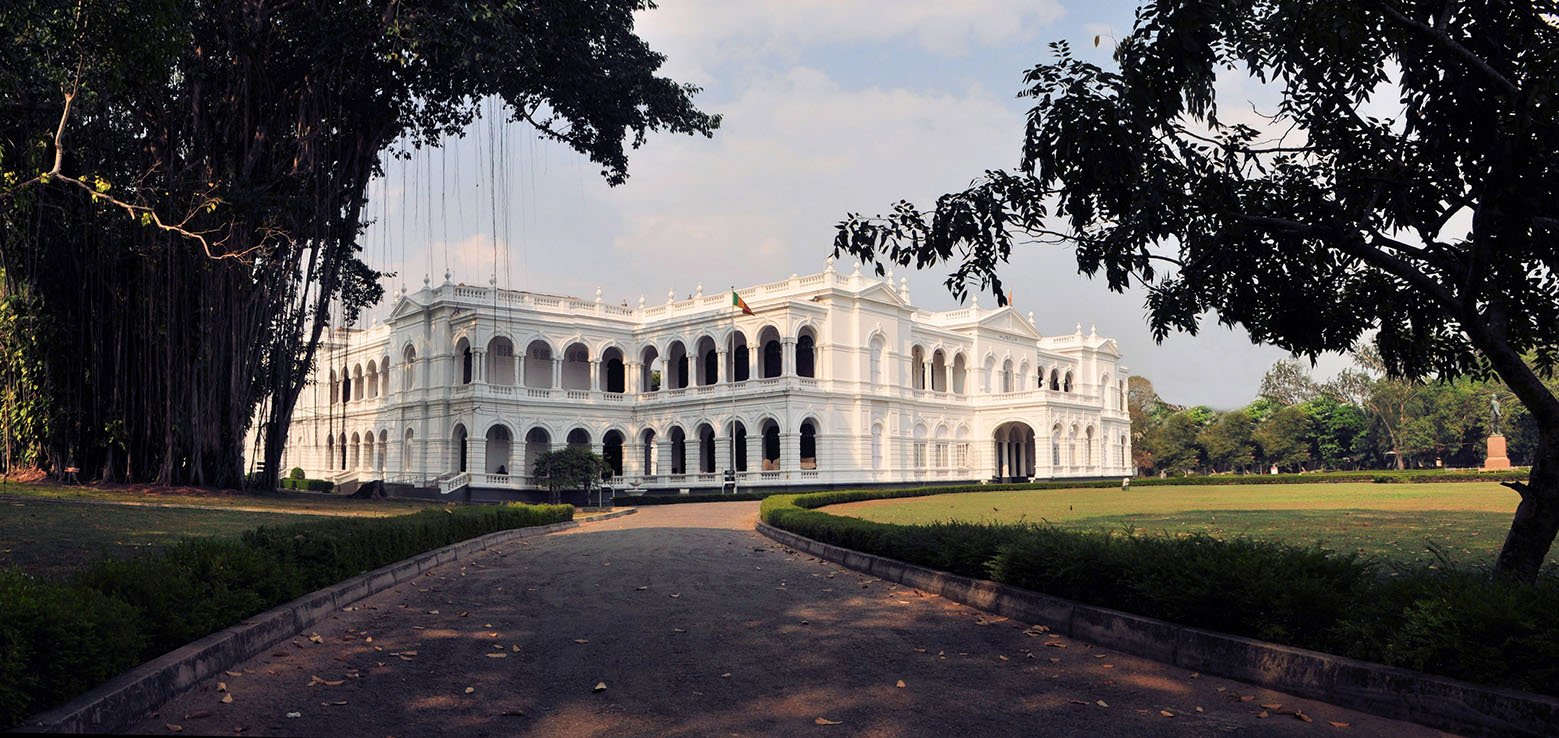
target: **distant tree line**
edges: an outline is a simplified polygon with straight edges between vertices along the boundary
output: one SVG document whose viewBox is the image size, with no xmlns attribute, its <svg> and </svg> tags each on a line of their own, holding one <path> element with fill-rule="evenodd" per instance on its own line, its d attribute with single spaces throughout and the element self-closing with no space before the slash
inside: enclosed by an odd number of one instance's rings
<svg viewBox="0 0 1559 738">
<path fill-rule="evenodd" d="M 1498 430 L 1506 436 L 1512 465 L 1529 465 L 1537 443 L 1536 422 L 1502 382 L 1462 377 L 1449 382 L 1394 380 L 1383 375 L 1377 355 L 1366 349 L 1356 354 L 1356 368 L 1346 369 L 1328 381 L 1316 381 L 1296 360 L 1278 361 L 1263 377 L 1257 397 L 1245 406 L 1229 410 L 1177 405 L 1160 398 L 1146 377 L 1130 377 L 1128 403 L 1132 424 L 1134 460 L 1140 475 L 1167 475 L 1265 472 L 1276 466 L 1280 472 L 1482 466 L 1486 453 L 1486 439 L 1491 432 L 1491 399 L 1500 399 L 1503 413 Z"/>
</svg>

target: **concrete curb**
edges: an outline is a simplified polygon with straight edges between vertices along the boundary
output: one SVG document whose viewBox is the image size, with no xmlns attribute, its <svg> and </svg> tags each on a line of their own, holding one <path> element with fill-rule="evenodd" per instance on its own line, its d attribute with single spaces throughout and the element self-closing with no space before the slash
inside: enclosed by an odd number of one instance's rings
<svg viewBox="0 0 1559 738">
<path fill-rule="evenodd" d="M 1527 736 L 1536 737 L 1559 735 L 1559 699 L 1507 689 L 1488 687 L 1355 659 L 1176 625 L 1167 622 L 1075 602 L 989 581 L 969 578 L 828 544 L 758 522 L 757 532 L 793 549 L 865 573 L 1019 621 L 1049 626 L 1054 632 L 1191 670 L 1226 677 L 1379 715 L 1472 735 Z"/>
<path fill-rule="evenodd" d="M 273 647 L 354 602 L 419 576 L 426 571 L 496 545 L 579 527 L 579 520 L 560 523 L 499 531 L 434 550 L 370 571 L 264 612 L 135 667 L 62 706 L 31 717 L 13 731 L 33 733 L 113 733 L 196 684 Z M 637 509 L 627 509 L 591 517 L 585 522 L 595 522 L 633 514 Z"/>
</svg>

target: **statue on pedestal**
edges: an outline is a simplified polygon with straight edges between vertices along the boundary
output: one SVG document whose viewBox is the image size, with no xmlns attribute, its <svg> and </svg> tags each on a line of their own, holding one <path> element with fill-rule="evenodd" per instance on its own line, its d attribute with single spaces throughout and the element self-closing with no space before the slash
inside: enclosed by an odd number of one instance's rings
<svg viewBox="0 0 1559 738">
<path fill-rule="evenodd" d="M 1499 422 L 1502 417 L 1500 402 L 1497 397 L 1491 397 L 1491 435 L 1500 435 Z"/>
</svg>

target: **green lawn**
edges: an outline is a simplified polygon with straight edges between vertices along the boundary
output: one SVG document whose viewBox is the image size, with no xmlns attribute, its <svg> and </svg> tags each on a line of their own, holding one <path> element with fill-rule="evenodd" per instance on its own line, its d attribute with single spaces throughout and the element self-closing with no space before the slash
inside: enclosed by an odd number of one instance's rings
<svg viewBox="0 0 1559 738">
<path fill-rule="evenodd" d="M 1081 489 L 952 494 L 926 497 L 862 502 L 828 507 L 827 512 L 882 522 L 909 524 L 953 520 L 1007 522 L 1047 522 L 1067 528 L 1129 528 L 1144 532 L 1205 533 L 1219 537 L 1241 536 L 1299 544 L 1319 543 L 1338 551 L 1358 551 L 1390 561 L 1419 564 L 1435 563 L 1430 544 L 1440 546 L 1454 564 L 1469 567 L 1490 566 L 1500 547 L 1518 499 L 1516 493 L 1495 483 L 1418 484 L 1335 483 L 1282 485 L 1140 487 L 1127 492 L 1116 489 Z M 1550 555 L 1550 564 L 1559 566 L 1558 552 Z"/>
<path fill-rule="evenodd" d="M 398 500 L 362 500 L 307 493 L 256 495 L 185 488 L 165 489 L 136 489 L 36 484 L 7 484 L 0 488 L 0 567 L 13 566 L 40 576 L 56 579 L 98 559 L 133 555 L 171 543 L 182 537 L 233 536 L 256 526 L 310 521 L 339 516 L 376 517 L 409 514 L 428 507 L 430 503 Z"/>
</svg>

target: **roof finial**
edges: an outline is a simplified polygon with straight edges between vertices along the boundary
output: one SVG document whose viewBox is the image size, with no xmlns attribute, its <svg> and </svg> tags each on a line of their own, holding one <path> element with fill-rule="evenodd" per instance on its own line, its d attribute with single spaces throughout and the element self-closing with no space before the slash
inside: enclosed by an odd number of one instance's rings
<svg viewBox="0 0 1559 738">
<path fill-rule="evenodd" d="M 1032 310 L 1027 313 L 1027 319 L 1032 327 L 1035 323 L 1035 314 Z"/>
<path fill-rule="evenodd" d="M 674 288 L 670 288 L 672 289 L 668 289 L 667 296 L 667 303 L 669 304 L 675 301 L 675 292 Z"/>
<path fill-rule="evenodd" d="M 899 289 L 900 297 L 907 303 L 910 299 L 909 294 L 909 289 L 907 285 L 907 277 L 900 277 Z"/>
<path fill-rule="evenodd" d="M 861 276 L 862 268 L 861 262 L 857 260 L 854 265 L 854 267 L 851 276 L 853 277 L 857 277 Z"/>
<path fill-rule="evenodd" d="M 603 292 L 602 288 L 598 286 L 595 291 L 595 303 L 600 305 L 603 301 Z"/>
<path fill-rule="evenodd" d="M 835 264 L 837 260 L 831 253 L 825 260 L 825 272 L 830 273 L 835 273 Z"/>
<path fill-rule="evenodd" d="M 646 303 L 646 298 L 642 293 L 638 300 L 638 306 L 641 311 Z"/>
<path fill-rule="evenodd" d="M 972 298 L 972 308 L 977 311 L 980 307 L 979 302 L 979 292 L 974 292 Z"/>
<path fill-rule="evenodd" d="M 1076 325 L 1075 335 L 1081 336 L 1082 334 L 1081 325 L 1079 321 Z"/>
<path fill-rule="evenodd" d="M 447 268 L 444 274 L 445 280 L 445 284 L 448 284 L 452 282 L 452 271 Z"/>
<path fill-rule="evenodd" d="M 490 274 L 489 285 L 492 287 L 496 288 L 496 276 L 495 272 Z"/>
<path fill-rule="evenodd" d="M 424 287 L 426 288 L 430 287 L 431 282 L 430 275 L 425 273 L 424 280 Z"/>
<path fill-rule="evenodd" d="M 701 282 L 696 285 L 696 291 L 695 296 L 701 298 L 703 295 L 703 286 Z"/>
<path fill-rule="evenodd" d="M 1097 337 L 1096 324 L 1090 324 L 1090 337 Z"/>
</svg>

